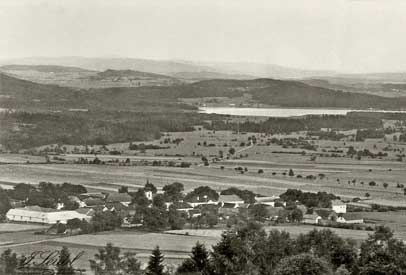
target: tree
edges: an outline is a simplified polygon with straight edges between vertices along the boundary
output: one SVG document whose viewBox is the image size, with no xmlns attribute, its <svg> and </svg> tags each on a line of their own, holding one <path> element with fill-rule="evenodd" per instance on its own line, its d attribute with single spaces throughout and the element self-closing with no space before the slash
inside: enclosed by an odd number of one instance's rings
<svg viewBox="0 0 406 275">
<path fill-rule="evenodd" d="M 389 184 L 385 182 L 384 184 L 383 182 L 383 187 L 386 189 L 389 185 Z"/>
<path fill-rule="evenodd" d="M 65 246 L 63 246 L 61 250 L 59 255 L 59 259 L 57 265 L 57 270 L 56 275 L 74 275 L 75 273 L 74 269 L 72 266 L 70 257 L 70 253 L 67 247 Z"/>
<path fill-rule="evenodd" d="M 251 215 L 255 221 L 262 222 L 263 222 L 267 219 L 269 215 L 268 214 L 267 206 L 263 204 L 256 204 L 250 209 Z"/>
<path fill-rule="evenodd" d="M 168 222 L 167 213 L 165 209 L 154 207 L 150 207 L 152 208 L 146 208 L 144 209 L 143 218 L 143 225 L 149 229 L 151 230 L 155 230 L 164 229 L 168 226 Z"/>
<path fill-rule="evenodd" d="M 153 197 L 153 201 L 152 203 L 154 207 L 158 207 L 157 208 L 166 210 L 165 200 L 165 196 L 162 194 L 158 194 Z"/>
<path fill-rule="evenodd" d="M 292 169 L 289 169 L 288 175 L 290 176 L 294 176 L 294 173 Z"/>
<path fill-rule="evenodd" d="M 120 217 L 116 212 L 104 211 L 97 211 L 92 218 L 91 222 L 95 231 L 97 232 L 104 231 L 112 230 L 121 225 L 122 221 Z"/>
<path fill-rule="evenodd" d="M 196 270 L 200 272 L 204 271 L 207 267 L 209 262 L 208 256 L 208 252 L 204 244 L 197 242 L 195 246 L 192 249 L 192 254 L 191 258 L 195 264 Z"/>
<path fill-rule="evenodd" d="M 365 275 L 380 274 L 406 274 L 406 264 L 404 260 L 406 257 L 406 245 L 400 240 L 394 238 L 393 233 L 388 227 L 378 226 L 373 234 L 361 244 L 361 250 L 357 266 L 359 270 L 359 274 Z"/>
<path fill-rule="evenodd" d="M 1 188 L 0 189 L 0 220 L 3 220 L 6 214 L 11 207 L 8 195 L 7 195 L 6 191 Z"/>
<path fill-rule="evenodd" d="M 333 274 L 333 273 L 327 262 L 320 258 L 314 256 L 310 254 L 301 254 L 288 257 L 281 260 L 273 274 L 278 275 L 306 274 L 313 275 L 324 275 Z"/>
<path fill-rule="evenodd" d="M 168 222 L 171 229 L 174 230 L 183 229 L 184 225 L 186 222 L 186 221 L 182 216 L 176 209 L 170 208 L 169 212 L 168 213 Z"/>
<path fill-rule="evenodd" d="M 128 187 L 126 186 L 122 186 L 118 189 L 118 193 L 128 193 Z"/>
<path fill-rule="evenodd" d="M 164 193 L 168 200 L 172 202 L 176 202 L 182 199 L 183 194 L 182 193 L 184 189 L 183 183 L 175 182 L 174 183 L 167 185 L 166 184 L 163 188 Z"/>
<path fill-rule="evenodd" d="M 150 203 L 150 202 L 147 197 L 146 198 L 145 192 L 143 188 L 139 188 L 135 193 L 131 193 L 132 199 L 132 204 L 145 207 L 149 205 Z"/>
<path fill-rule="evenodd" d="M 76 218 L 72 219 L 71 219 L 67 221 L 66 225 L 69 230 L 70 228 L 71 234 L 73 229 L 77 229 L 81 227 L 82 221 L 80 219 Z"/>
<path fill-rule="evenodd" d="M 7 249 L 1 254 L 0 259 L 0 274 L 8 275 L 12 275 L 16 274 L 18 263 L 18 261 L 16 253 L 13 253 L 11 249 Z"/>
<path fill-rule="evenodd" d="M 99 253 L 94 255 L 95 260 L 90 260 L 90 268 L 94 271 L 95 275 L 114 274 L 119 271 L 120 265 L 120 248 L 112 246 L 112 243 L 108 243 L 104 248 L 99 249 Z"/>
<path fill-rule="evenodd" d="M 204 198 L 208 200 L 212 200 L 214 201 L 218 200 L 219 196 L 219 194 L 214 190 L 208 186 L 202 186 L 195 188 L 193 191 L 188 193 L 185 198 L 185 201 L 189 201 L 194 199 L 198 197 L 201 201 Z"/>
<path fill-rule="evenodd" d="M 177 274 L 191 274 L 195 273 L 197 274 L 201 274 L 208 270 L 209 268 L 209 255 L 207 250 L 204 245 L 198 242 L 197 242 L 195 246 L 192 248 L 192 255 L 181 264 L 177 270 Z"/>
<path fill-rule="evenodd" d="M 229 150 L 229 154 L 234 155 L 235 154 L 235 150 L 232 146 Z"/>
<path fill-rule="evenodd" d="M 90 265 L 92 270 L 94 271 L 95 275 L 139 275 L 143 274 L 141 270 L 141 265 L 139 261 L 135 258 L 135 253 L 126 252 L 124 255 L 120 255 L 120 248 L 113 246 L 110 242 L 103 248 L 99 249 L 99 253 L 95 254 L 95 259 L 90 261 Z"/>
<path fill-rule="evenodd" d="M 137 253 L 128 252 L 127 251 L 121 259 L 120 265 L 121 269 L 126 273 L 123 274 L 128 275 L 140 275 L 144 274 L 142 270 L 141 269 L 141 264 L 139 260 L 135 258 L 136 254 Z"/>
<path fill-rule="evenodd" d="M 318 257 L 322 257 L 331 263 L 336 268 L 344 264 L 347 268 L 352 268 L 356 258 L 356 250 L 354 244 L 343 239 L 335 233 L 328 229 L 318 230 L 314 229 L 306 234 L 302 234 L 297 238 L 296 243 L 296 251 L 299 253 L 311 253 Z"/>
<path fill-rule="evenodd" d="M 294 244 L 294 240 L 290 238 L 290 234 L 284 231 L 275 230 L 271 230 L 268 235 L 266 239 L 263 243 L 257 244 L 255 248 L 257 256 L 255 262 L 260 268 L 262 274 L 272 274 L 277 265 L 282 259 L 295 253 Z"/>
<path fill-rule="evenodd" d="M 164 273 L 164 264 L 163 266 L 164 257 L 159 248 L 159 246 L 155 246 L 157 247 L 152 251 L 152 255 L 150 256 L 147 268 L 146 274 L 149 275 L 163 275 Z"/>
</svg>

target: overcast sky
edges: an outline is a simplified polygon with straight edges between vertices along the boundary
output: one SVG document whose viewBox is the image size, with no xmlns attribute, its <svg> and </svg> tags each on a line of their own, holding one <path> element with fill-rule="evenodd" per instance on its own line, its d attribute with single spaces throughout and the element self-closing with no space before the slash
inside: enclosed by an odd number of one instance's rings
<svg viewBox="0 0 406 275">
<path fill-rule="evenodd" d="M 0 58 L 38 56 L 112 56 L 163 59 L 175 59 L 213 61 L 243 61 L 268 63 L 307 69 L 325 69 L 351 72 L 406 71 L 406 0 L 400 0 L 207 0 L 121 0 L 108 1 L 96 0 L 36 1 L 20 0 L 0 0 Z"/>
</svg>

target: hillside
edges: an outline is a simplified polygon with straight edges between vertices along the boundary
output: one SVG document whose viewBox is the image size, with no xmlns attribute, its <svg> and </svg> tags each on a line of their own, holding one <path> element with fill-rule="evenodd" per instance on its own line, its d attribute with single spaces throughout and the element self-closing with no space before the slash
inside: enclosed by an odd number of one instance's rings
<svg viewBox="0 0 406 275">
<path fill-rule="evenodd" d="M 192 73 L 209 72 L 232 75 L 246 75 L 256 77 L 278 78 L 282 79 L 293 78 L 298 78 L 335 75 L 335 72 L 327 71 L 305 70 L 281 66 L 272 64 L 268 64 L 249 62 L 206 62 L 178 60 L 158 60 L 134 58 L 107 58 L 98 57 L 94 58 L 80 57 L 61 57 L 57 58 L 45 57 L 33 57 L 29 58 L 12 59 L 0 61 L 3 64 L 25 64 L 32 65 L 39 64 L 73 66 L 93 70 L 101 71 L 109 69 L 120 70 L 133 70 L 174 76 L 178 73 Z"/>
<path fill-rule="evenodd" d="M 5 65 L 0 67 L 0 71 L 34 71 L 46 73 L 75 73 L 73 72 L 80 73 L 86 72 L 90 73 L 94 71 L 83 69 L 83 68 L 67 66 L 49 65 L 19 65 L 13 64 L 11 65 Z"/>
<path fill-rule="evenodd" d="M 241 79 L 239 80 L 248 79 L 254 79 L 255 77 L 247 75 L 237 74 L 230 74 L 217 72 L 209 71 L 203 71 L 199 72 L 179 72 L 171 75 L 174 77 L 181 79 L 197 81 L 212 79 Z"/>
<path fill-rule="evenodd" d="M 137 79 L 160 79 L 158 78 L 167 79 L 171 79 L 173 78 L 165 75 L 145 72 L 130 70 L 113 70 L 109 69 L 102 72 L 97 73 L 96 77 L 100 78 L 119 77 L 125 77 Z"/>
<path fill-rule="evenodd" d="M 391 98 L 373 95 L 369 95 L 360 93 L 352 93 L 328 89 L 309 85 L 295 81 L 288 81 L 269 79 L 256 79 L 254 80 L 209 80 L 191 84 L 177 91 L 177 96 L 186 98 L 203 97 L 241 96 L 244 94 L 248 94 L 252 95 L 252 99 L 260 103 L 272 106 L 297 107 L 337 107 L 342 108 L 365 109 L 371 108 L 380 109 L 406 109 L 406 97 Z"/>
<path fill-rule="evenodd" d="M 391 98 L 365 94 L 337 91 L 308 85 L 300 82 L 269 79 L 241 80 L 207 80 L 188 84 L 164 86 L 118 87 L 101 89 L 77 90 L 51 85 L 44 85 L 18 79 L 0 73 L 0 92 L 2 96 L 0 107 L 21 108 L 42 108 L 67 109 L 71 108 L 130 110 L 136 108 L 143 110 L 158 108 L 191 109 L 191 106 L 179 104 L 179 100 L 183 98 L 222 97 L 240 97 L 246 94 L 250 95 L 253 101 L 269 106 L 292 107 L 333 107 L 359 109 L 373 108 L 378 109 L 406 109 L 406 97 Z"/>
<path fill-rule="evenodd" d="M 127 70 L 113 70 L 109 69 L 102 72 L 75 67 L 50 65 L 6 65 L 1 67 L 0 66 L 0 71 L 14 77 L 43 84 L 47 84 L 84 89 L 97 88 L 120 87 L 158 86 L 179 84 L 182 82 L 170 76 L 139 71 Z"/>
</svg>

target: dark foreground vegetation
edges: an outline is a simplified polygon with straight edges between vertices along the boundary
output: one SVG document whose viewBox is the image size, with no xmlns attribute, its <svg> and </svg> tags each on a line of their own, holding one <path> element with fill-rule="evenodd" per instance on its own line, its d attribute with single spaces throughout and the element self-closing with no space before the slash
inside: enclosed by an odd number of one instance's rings
<svg viewBox="0 0 406 275">
<path fill-rule="evenodd" d="M 258 224 L 249 223 L 226 232 L 222 235 L 221 240 L 209 250 L 203 244 L 198 243 L 193 247 L 189 258 L 185 259 L 182 264 L 175 269 L 169 267 L 164 264 L 164 255 L 158 246 L 152 252 L 145 270 L 141 269 L 141 264 L 134 253 L 121 253 L 120 249 L 110 244 L 100 249 L 89 262 L 93 274 L 100 275 L 112 274 L 133 275 L 137 274 L 158 275 L 169 274 L 208 275 L 302 275 L 355 274 L 364 275 L 391 274 L 405 274 L 406 270 L 406 247 L 403 242 L 393 237 L 393 232 L 385 227 L 380 227 L 358 246 L 354 242 L 344 239 L 327 229 L 310 231 L 293 239 L 287 232 L 275 230 L 266 233 Z M 9 249 L 2 253 L 0 257 L 0 274 L 19 274 L 23 271 L 32 274 L 45 270 L 53 270 L 52 274 L 67 275 L 81 274 L 85 267 L 78 268 L 75 264 L 75 255 L 71 255 L 67 247 L 63 247 L 57 254 L 57 260 L 47 265 L 35 265 L 34 261 L 29 261 L 30 257 L 14 253 Z"/>
</svg>

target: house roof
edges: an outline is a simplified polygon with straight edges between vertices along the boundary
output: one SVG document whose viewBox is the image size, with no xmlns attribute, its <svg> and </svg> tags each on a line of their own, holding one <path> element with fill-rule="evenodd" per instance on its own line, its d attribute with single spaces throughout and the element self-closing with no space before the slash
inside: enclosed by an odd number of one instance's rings
<svg viewBox="0 0 406 275">
<path fill-rule="evenodd" d="M 224 205 L 220 208 L 235 208 L 236 204 L 234 203 L 224 203 Z"/>
<path fill-rule="evenodd" d="M 88 198 L 84 200 L 85 204 L 88 206 L 104 205 L 104 201 L 98 198 Z"/>
<path fill-rule="evenodd" d="M 235 195 L 220 195 L 218 201 L 221 202 L 227 203 L 228 201 L 228 203 L 239 202 L 243 202 L 243 201 L 239 196 Z"/>
<path fill-rule="evenodd" d="M 338 206 L 347 205 L 345 203 L 340 200 L 334 200 L 330 203 L 332 203 L 332 206 Z"/>
<path fill-rule="evenodd" d="M 342 213 L 342 217 L 347 221 L 354 220 L 362 220 L 363 218 L 360 214 L 356 213 L 345 213 L 343 215 Z"/>
<path fill-rule="evenodd" d="M 130 202 L 132 201 L 132 197 L 128 194 L 126 193 L 121 193 L 115 192 L 113 193 L 109 193 L 107 197 L 107 201 L 110 202 Z"/>
<path fill-rule="evenodd" d="M 35 212 L 47 212 L 45 213 L 54 212 L 58 212 L 58 210 L 50 208 L 46 208 L 38 206 L 34 205 L 36 206 L 28 206 L 21 208 L 16 208 L 16 210 L 30 211 Z"/>
<path fill-rule="evenodd" d="M 314 212 L 315 213 L 320 216 L 324 219 L 326 219 L 331 215 L 336 215 L 336 214 L 332 209 L 326 208 L 318 208 L 313 210 Z"/>
<path fill-rule="evenodd" d="M 267 212 L 269 216 L 278 216 L 280 215 L 280 211 L 284 209 L 283 207 L 275 207 L 270 206 L 266 207 Z"/>
<path fill-rule="evenodd" d="M 89 198 L 96 198 L 103 199 L 105 198 L 105 194 L 100 192 L 95 192 L 93 193 L 83 193 L 78 196 L 82 199 Z"/>
<path fill-rule="evenodd" d="M 81 214 L 88 215 L 88 216 L 92 216 L 95 212 L 95 210 L 91 208 L 79 208 L 75 210 L 77 212 Z"/>
<path fill-rule="evenodd" d="M 315 220 L 319 218 L 320 218 L 322 217 L 314 213 L 312 214 L 307 214 L 303 215 L 303 219 Z"/>
<path fill-rule="evenodd" d="M 273 196 L 269 197 L 269 196 L 267 197 L 255 197 L 255 201 L 258 202 L 273 202 L 280 199 L 279 196 Z"/>
</svg>

